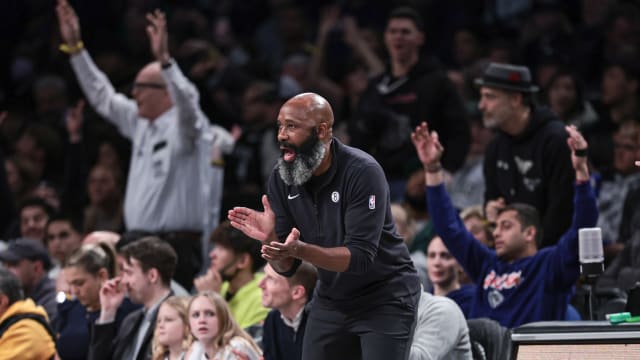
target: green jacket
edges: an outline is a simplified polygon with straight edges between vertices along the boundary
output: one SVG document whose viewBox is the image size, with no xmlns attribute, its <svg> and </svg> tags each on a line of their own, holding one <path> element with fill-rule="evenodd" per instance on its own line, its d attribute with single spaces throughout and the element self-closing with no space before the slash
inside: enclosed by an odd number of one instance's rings
<svg viewBox="0 0 640 360">
<path fill-rule="evenodd" d="M 242 287 L 238 291 L 228 302 L 230 310 L 236 321 L 242 329 L 250 326 L 258 324 L 264 321 L 270 309 L 263 307 L 261 299 L 262 292 L 258 285 L 265 273 L 259 272 L 254 275 L 254 279 Z M 229 284 L 228 282 L 223 282 L 220 294 L 225 298 L 227 293 Z"/>
</svg>

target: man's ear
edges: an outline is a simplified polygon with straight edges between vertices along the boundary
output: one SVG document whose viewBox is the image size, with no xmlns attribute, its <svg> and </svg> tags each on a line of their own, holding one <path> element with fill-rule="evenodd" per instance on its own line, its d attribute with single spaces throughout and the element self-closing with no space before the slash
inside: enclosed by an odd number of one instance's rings
<svg viewBox="0 0 640 360">
<path fill-rule="evenodd" d="M 236 263 L 236 266 L 241 269 L 248 268 L 250 269 L 252 264 L 252 260 L 251 256 L 247 253 L 242 253 L 244 254 L 239 255 L 238 259 Z"/>
<path fill-rule="evenodd" d="M 304 286 L 300 285 L 296 285 L 291 288 L 291 295 L 293 300 L 297 300 L 299 299 L 307 296 Z"/>
<path fill-rule="evenodd" d="M 537 233 L 537 229 L 533 226 L 528 226 L 528 227 L 524 229 L 524 233 L 526 241 L 535 243 L 535 241 Z"/>
<path fill-rule="evenodd" d="M 322 140 L 326 140 L 327 138 L 331 136 L 329 125 L 325 122 L 320 122 L 316 129 L 317 129 L 317 134 L 319 139 Z"/>
<path fill-rule="evenodd" d="M 148 270 L 146 275 L 148 280 L 152 283 L 155 284 L 159 283 L 161 280 L 161 278 L 159 272 L 156 268 L 152 268 Z"/>
</svg>

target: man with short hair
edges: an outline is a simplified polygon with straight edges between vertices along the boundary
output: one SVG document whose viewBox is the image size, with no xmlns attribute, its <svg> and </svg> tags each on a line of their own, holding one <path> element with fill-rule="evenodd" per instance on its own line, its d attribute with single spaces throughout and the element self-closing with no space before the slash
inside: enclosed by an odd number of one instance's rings
<svg viewBox="0 0 640 360">
<path fill-rule="evenodd" d="M 371 79 L 359 102 L 357 111 L 350 126 L 351 145 L 372 154 L 381 165 L 389 182 L 392 201 L 403 200 L 407 179 L 411 174 L 420 170 L 409 136 L 413 128 L 426 119 L 432 120 L 431 126 L 440 133 L 442 141 L 449 150 L 443 159 L 443 166 L 450 171 L 454 171 L 461 167 L 465 159 L 470 144 L 470 132 L 462 99 L 437 59 L 420 52 L 425 40 L 422 16 L 410 7 L 400 7 L 393 10 L 389 16 L 384 33 L 384 43 L 389 55 L 389 63 L 384 73 Z"/>
<path fill-rule="evenodd" d="M 513 202 L 521 202 L 534 206 L 542 218 L 542 225 L 545 231 L 541 247 L 554 245 L 569 226 L 571 222 L 574 173 L 571 166 L 569 150 L 566 145 L 566 134 L 563 124 L 555 113 L 545 107 L 539 107 L 533 104 L 532 94 L 538 91 L 538 87 L 532 84 L 528 67 L 507 64 L 490 63 L 482 77 L 475 80 L 475 84 L 480 87 L 480 101 L 478 106 L 483 116 L 484 126 L 498 131 L 486 149 L 484 163 L 486 213 L 490 221 L 495 221 L 492 217 L 496 209 Z"/>
<path fill-rule="evenodd" d="M 269 181 L 269 195 L 262 198 L 264 213 L 243 207 L 236 207 L 229 212 L 231 225 L 262 243 L 262 253 L 273 269 L 285 276 L 292 276 L 303 260 L 317 266 L 320 279 L 305 331 L 302 357 L 306 360 L 339 358 L 404 359 L 408 357 L 420 290 L 419 280 L 403 240 L 396 232 L 389 204 L 389 188 L 382 168 L 371 156 L 362 151 L 342 144 L 333 135 L 334 114 L 327 100 L 315 93 L 304 93 L 291 98 L 281 107 L 278 117 L 278 139 L 282 153 Z"/>
<path fill-rule="evenodd" d="M 17 276 L 23 287 L 25 296 L 33 299 L 36 304 L 42 306 L 47 312 L 49 319 L 53 320 L 57 313 L 56 291 L 55 283 L 48 275 L 48 271 L 52 267 L 52 263 L 47 251 L 43 244 L 39 240 L 20 238 L 11 241 L 6 249 L 0 253 L 0 260 L 7 269 Z"/>
<path fill-rule="evenodd" d="M 78 222 L 69 216 L 63 215 L 55 215 L 50 218 L 46 227 L 46 233 L 45 242 L 49 252 L 55 263 L 54 268 L 49 272 L 49 276 L 53 278 L 57 277 L 60 267 L 64 262 L 68 256 L 81 247 L 82 243 L 82 234 Z"/>
<path fill-rule="evenodd" d="M 0 268 L 0 359 L 19 359 L 30 360 L 53 359 L 56 351 L 52 332 L 48 324 L 47 314 L 42 307 L 36 305 L 32 299 L 25 299 L 19 279 L 8 270 Z"/>
<path fill-rule="evenodd" d="M 567 142 L 571 151 L 571 160 L 576 176 L 573 223 L 556 245 L 539 250 L 543 228 L 535 208 L 526 204 L 512 204 L 501 209 L 496 221 L 495 238 L 495 252 L 476 240 L 465 227 L 453 206 L 444 187 L 440 161 L 443 149 L 435 132 L 429 133 L 427 123 L 422 123 L 411 136 L 424 168 L 427 187 L 427 201 L 436 233 L 440 236 L 451 253 L 463 267 L 471 279 L 478 285 L 471 305 L 470 318 L 489 317 L 508 327 L 515 327 L 529 322 L 564 319 L 571 290 L 579 276 L 578 245 L 578 229 L 595 226 L 598 216 L 594 192 L 590 185 L 586 154 L 588 144 L 574 126 L 565 127 L 570 136 Z"/>
<path fill-rule="evenodd" d="M 38 240 L 44 244 L 45 238 L 45 231 L 47 223 L 50 217 L 54 215 L 54 210 L 47 202 L 40 198 L 36 197 L 25 199 L 20 205 L 19 212 L 20 230 L 20 237 Z"/>
<path fill-rule="evenodd" d="M 265 360 L 302 360 L 302 346 L 309 309 L 306 305 L 311 299 L 317 280 L 317 271 L 314 266 L 306 262 L 302 262 L 292 277 L 285 277 L 276 272 L 268 263 L 265 267 L 265 275 L 259 285 L 262 290 L 262 305 L 272 309 L 267 316 L 263 326 L 263 354 Z"/>
<path fill-rule="evenodd" d="M 211 262 L 208 272 L 194 281 L 194 285 L 199 292 L 210 290 L 220 293 L 227 301 L 232 315 L 241 328 L 246 328 L 261 323 L 265 318 L 269 310 L 261 305 L 261 292 L 258 285 L 264 275 L 258 272 L 265 262 L 260 253 L 260 244 L 240 231 L 232 227 L 229 222 L 225 221 L 218 226 L 211 235 L 211 242 L 215 245 L 209 254 Z"/>
<path fill-rule="evenodd" d="M 159 307 L 162 302 L 171 295 L 170 282 L 176 267 L 177 256 L 173 248 L 161 239 L 152 236 L 139 239 L 123 247 L 120 252 L 124 258 L 123 271 L 122 276 L 106 281 L 100 292 L 101 311 L 98 320 L 94 323 L 89 353 L 89 359 L 149 359 L 151 355 L 151 340 Z M 128 295 L 132 303 L 144 305 L 142 309 L 133 312 L 125 317 L 117 329 L 115 325 L 115 319 L 117 310 L 122 303 L 124 296 Z"/>
</svg>

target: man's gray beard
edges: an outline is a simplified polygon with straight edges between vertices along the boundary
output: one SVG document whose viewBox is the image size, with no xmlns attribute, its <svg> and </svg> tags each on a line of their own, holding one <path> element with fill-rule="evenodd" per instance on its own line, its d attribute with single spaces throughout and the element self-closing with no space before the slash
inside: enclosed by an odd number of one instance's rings
<svg viewBox="0 0 640 360">
<path fill-rule="evenodd" d="M 278 160 L 278 168 L 281 179 L 288 185 L 294 185 L 299 186 L 304 184 L 312 177 L 313 173 L 320 165 L 324 157 L 326 151 L 326 147 L 321 141 L 317 141 L 309 155 L 305 154 L 296 154 L 294 161 L 291 163 L 285 162 L 282 156 Z"/>
</svg>

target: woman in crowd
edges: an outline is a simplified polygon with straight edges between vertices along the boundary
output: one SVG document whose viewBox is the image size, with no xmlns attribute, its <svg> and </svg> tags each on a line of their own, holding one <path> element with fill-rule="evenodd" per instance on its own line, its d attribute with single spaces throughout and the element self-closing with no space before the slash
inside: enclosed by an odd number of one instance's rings
<svg viewBox="0 0 640 360">
<path fill-rule="evenodd" d="M 470 311 L 471 301 L 475 290 L 474 285 L 461 285 L 459 279 L 460 265 L 450 253 L 439 236 L 435 236 L 430 242 L 427 251 L 427 269 L 429 278 L 433 285 L 433 294 L 437 296 L 446 296 L 455 301 L 461 309 L 466 319 Z"/>
<path fill-rule="evenodd" d="M 75 298 L 66 300 L 58 304 L 58 315 L 53 325 L 57 335 L 56 348 L 61 359 L 69 360 L 87 358 L 91 335 L 91 324 L 98 318 L 100 311 L 99 291 L 105 281 L 115 276 L 116 268 L 116 255 L 112 247 L 104 243 L 99 243 L 95 245 L 85 245 L 72 254 L 63 265 L 62 275 L 68 284 L 70 292 Z M 117 325 L 129 313 L 139 307 L 125 298 L 117 313 L 116 320 Z"/>
<path fill-rule="evenodd" d="M 192 360 L 214 359 L 219 360 L 238 360 L 237 353 L 245 355 L 248 360 L 258 360 L 261 355 L 261 351 L 254 341 L 245 331 L 241 329 L 233 318 L 224 299 L 218 293 L 206 291 L 197 295 L 191 299 L 189 306 L 189 322 L 191 333 L 196 340 L 192 345 L 185 359 Z"/>
<path fill-rule="evenodd" d="M 182 297 L 172 296 L 163 302 L 158 312 L 152 345 L 152 360 L 182 360 L 186 351 L 189 347 L 192 341 L 192 336 L 189 330 L 189 322 L 188 309 L 189 297 Z"/>
</svg>

